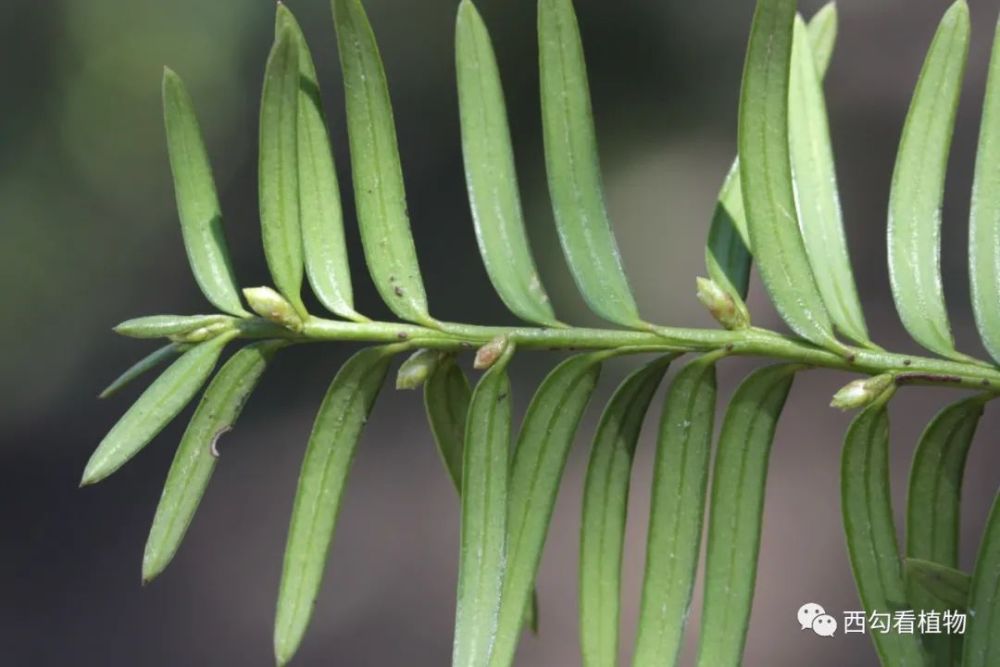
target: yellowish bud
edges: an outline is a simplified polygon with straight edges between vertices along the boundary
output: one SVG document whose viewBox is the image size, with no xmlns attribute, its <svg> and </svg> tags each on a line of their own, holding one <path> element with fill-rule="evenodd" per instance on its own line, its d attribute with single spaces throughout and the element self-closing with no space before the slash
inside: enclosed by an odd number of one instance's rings
<svg viewBox="0 0 1000 667">
<path fill-rule="evenodd" d="M 893 376 L 886 374 L 855 380 L 846 385 L 835 394 L 831 402 L 831 406 L 845 411 L 868 406 L 892 386 L 894 382 Z"/>
<path fill-rule="evenodd" d="M 433 372 L 440 360 L 441 354 L 436 351 L 423 349 L 416 352 L 412 355 L 400 366 L 396 380 L 396 389 L 405 390 L 413 390 L 419 388 Z"/>
<path fill-rule="evenodd" d="M 735 297 L 724 290 L 716 283 L 709 279 L 700 277 L 696 278 L 697 286 L 697 297 L 706 307 L 715 319 L 726 329 L 734 330 L 747 328 L 750 324 L 749 314 L 742 300 L 738 301 Z"/>
<path fill-rule="evenodd" d="M 262 317 L 292 331 L 297 333 L 302 331 L 304 323 L 301 317 L 290 303 L 274 289 L 264 286 L 265 287 L 247 288 L 243 289 L 243 293 L 252 310 Z"/>
<path fill-rule="evenodd" d="M 509 345 L 509 339 L 505 336 L 499 336 L 477 350 L 474 362 L 474 368 L 478 370 L 485 370 L 491 367 L 506 351 Z"/>
</svg>

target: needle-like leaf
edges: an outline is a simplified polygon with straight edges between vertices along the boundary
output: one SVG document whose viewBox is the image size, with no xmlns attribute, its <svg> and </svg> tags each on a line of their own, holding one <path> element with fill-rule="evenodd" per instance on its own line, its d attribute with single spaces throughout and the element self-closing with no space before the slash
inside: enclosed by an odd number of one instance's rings
<svg viewBox="0 0 1000 667">
<path fill-rule="evenodd" d="M 993 667 L 1000 659 L 1000 495 L 992 507 L 981 542 L 971 580 L 968 609 L 968 627 L 963 639 L 963 656 L 962 667 Z"/>
<path fill-rule="evenodd" d="M 917 447 L 910 475 L 907 505 L 906 556 L 950 567 L 958 567 L 958 557 L 961 493 L 966 457 L 987 399 L 977 395 L 947 407 L 933 419 L 924 432 Z M 923 638 L 926 647 L 935 658 L 936 664 L 950 665 L 959 654 L 959 637 L 937 634 L 926 634 Z M 916 610 L 934 608 L 935 597 L 919 581 L 908 577 L 906 581 L 908 602 Z"/>
<path fill-rule="evenodd" d="M 797 210 L 802 237 L 820 294 L 834 324 L 841 333 L 859 343 L 868 344 L 869 338 L 855 284 L 845 236 L 823 89 L 808 30 L 802 18 L 796 16 L 790 78 L 789 135 Z"/>
<path fill-rule="evenodd" d="M 191 98 L 181 78 L 167 67 L 163 74 L 162 90 L 164 115 L 168 152 L 174 184 L 178 212 L 185 246 L 191 268 L 196 280 L 207 299 L 221 310 L 237 316 L 250 316 L 242 305 L 223 230 L 222 215 L 209 160 Z"/>
<path fill-rule="evenodd" d="M 506 557 L 507 501 L 511 429 L 511 390 L 506 368 L 514 348 L 510 345 L 506 352 L 483 376 L 472 395 L 466 428 L 461 491 L 462 513 L 457 603 L 452 665 L 456 667 L 487 667 L 496 633 Z"/>
<path fill-rule="evenodd" d="M 385 379 L 392 357 L 400 349 L 397 345 L 363 349 L 348 360 L 334 378 L 316 417 L 301 470 L 290 524 L 278 599 L 274 638 L 275 655 L 279 665 L 285 665 L 295 653 L 306 631 L 320 587 L 346 481 L 362 430 Z"/>
<path fill-rule="evenodd" d="M 313 291 L 324 306 L 337 315 L 353 320 L 364 319 L 354 311 L 351 279 L 345 243 L 339 186 L 330 144 L 315 66 L 307 43 L 299 25 L 287 6 L 279 2 L 276 17 L 276 36 L 286 27 L 294 39 L 298 54 L 297 151 L 300 220 L 305 270 Z"/>
<path fill-rule="evenodd" d="M 971 580 L 970 575 L 957 569 L 921 559 L 907 558 L 904 561 L 904 572 L 908 587 L 919 587 L 926 597 L 929 605 L 920 608 L 942 612 L 950 610 L 966 611 L 968 609 Z M 950 658 L 940 664 L 949 665 L 953 663 Z"/>
<path fill-rule="evenodd" d="M 208 386 L 185 431 L 168 474 L 145 548 L 142 569 L 143 582 L 149 582 L 163 571 L 174 557 L 188 529 L 214 471 L 218 455 L 216 447 L 219 438 L 232 428 L 275 352 L 287 343 L 279 341 L 265 341 L 244 347 L 225 363 Z"/>
<path fill-rule="evenodd" d="M 678 374 L 668 390 L 660 425 L 653 475 L 645 570 L 633 663 L 634 667 L 668 666 L 676 664 L 689 608 L 700 547 L 715 407 L 716 387 L 715 358 L 706 355 L 690 363 Z"/>
<path fill-rule="evenodd" d="M 750 267 L 752 262 L 741 183 L 739 161 L 737 157 L 724 181 L 712 219 L 706 247 L 706 265 L 710 278 L 735 298 L 746 299 L 749 282 Z M 832 57 L 837 31 L 837 13 L 835 3 L 829 2 L 809 22 L 809 31 L 818 75 L 820 79 L 824 77 Z"/>
<path fill-rule="evenodd" d="M 627 326 L 637 326 L 642 324 L 624 269 L 605 206 L 598 151 L 583 49 L 572 0 L 540 0 L 538 7 L 538 22 L 543 133 L 549 189 L 559 236 L 569 267 L 584 298 L 594 312 L 607 320 Z"/>
<path fill-rule="evenodd" d="M 509 310 L 527 321 L 551 326 L 558 324 L 539 276 L 526 236 L 501 80 L 487 28 L 471 0 L 463 0 L 459 8 L 456 35 L 456 57 L 463 151 L 466 179 L 479 248 L 492 284 Z"/>
<path fill-rule="evenodd" d="M 854 419 L 846 435 L 842 456 L 841 483 L 841 503 L 849 557 L 862 605 L 867 613 L 891 613 L 906 607 L 906 596 L 891 505 L 888 456 L 889 442 L 889 421 L 886 406 L 888 394 L 879 398 Z M 883 665 L 918 667 L 925 665 L 925 656 L 918 636 L 892 632 L 871 634 L 876 650 Z"/>
<path fill-rule="evenodd" d="M 580 551 L 580 636 L 583 664 L 587 667 L 613 667 L 617 662 L 619 638 L 619 618 L 622 557 L 632 461 L 640 431 L 651 400 L 673 356 L 666 356 L 652 362 L 632 373 L 618 388 L 605 409 L 595 436 L 584 488 Z"/>
<path fill-rule="evenodd" d="M 154 368 L 175 358 L 183 352 L 186 346 L 175 343 L 170 343 L 154 351 L 131 366 L 102 391 L 98 397 L 102 399 L 111 397 L 136 379 Z"/>
<path fill-rule="evenodd" d="M 979 332 L 985 346 L 995 361 L 1000 362 L 1000 22 L 995 34 L 982 117 L 971 206 L 969 253 L 972 301 Z"/>
<path fill-rule="evenodd" d="M 119 420 L 99 444 L 86 465 L 81 485 L 88 485 L 101 481 L 125 464 L 158 434 L 191 400 L 211 374 L 225 345 L 231 340 L 232 335 L 223 335 L 198 345 L 186 352 L 163 372 L 143 393 Z"/>
<path fill-rule="evenodd" d="M 940 262 L 941 207 L 943 198 L 948 159 L 968 49 L 969 17 L 965 0 L 957 0 L 945 14 L 932 42 L 916 85 L 900 142 L 891 188 L 888 224 L 889 271 L 895 304 L 905 328 L 916 341 L 929 350 L 946 357 L 962 358 L 955 350 L 944 299 Z"/>
<path fill-rule="evenodd" d="M 697 663 L 700 667 L 740 666 L 752 605 L 763 517 L 764 495 L 770 452 L 777 424 L 796 372 L 802 367 L 793 364 L 764 367 L 750 375 L 740 386 L 731 399 L 720 434 L 712 484 L 702 620 Z"/>
<path fill-rule="evenodd" d="M 509 489 L 507 570 L 505 576 L 495 645 L 490 665 L 494 667 L 508 667 L 512 663 L 529 604 L 561 477 L 577 426 L 597 382 L 604 353 L 575 356 L 560 364 L 547 376 L 531 401 L 522 425 L 513 459 Z"/>
<path fill-rule="evenodd" d="M 456 490 L 461 491 L 462 463 L 467 414 L 471 397 L 471 391 L 467 377 L 452 357 L 448 356 L 441 360 L 425 382 L 424 391 L 425 410 L 440 456 Z"/>
<path fill-rule="evenodd" d="M 750 240 L 764 284 L 783 319 L 798 334 L 818 345 L 830 348 L 843 347 L 834 339 L 829 317 L 817 287 L 800 234 L 795 205 L 788 138 L 789 80 L 796 0 L 760 0 L 756 9 L 748 49 L 741 96 L 739 122 L 740 172 Z"/>
<path fill-rule="evenodd" d="M 394 313 L 404 319 L 427 324 L 434 324 L 428 313 L 425 294 L 408 217 L 404 184 L 386 75 L 373 32 L 360 0 L 332 0 L 346 100 L 347 121 L 357 213 L 368 268 L 380 295 Z"/>
<path fill-rule="evenodd" d="M 463 445 L 466 420 L 471 394 L 468 379 L 450 355 L 439 362 L 425 384 L 425 407 L 438 450 L 449 476 L 457 490 L 461 492 Z M 538 609 L 537 590 L 526 610 L 525 625 L 537 634 L 538 630 Z"/>
<path fill-rule="evenodd" d="M 302 316 L 306 312 L 300 294 L 303 271 L 303 253 L 300 223 L 298 143 L 299 49 L 293 30 L 287 26 L 279 31 L 270 53 L 265 71 L 260 114 L 258 188 L 263 244 L 268 267 L 276 287 Z"/>
</svg>

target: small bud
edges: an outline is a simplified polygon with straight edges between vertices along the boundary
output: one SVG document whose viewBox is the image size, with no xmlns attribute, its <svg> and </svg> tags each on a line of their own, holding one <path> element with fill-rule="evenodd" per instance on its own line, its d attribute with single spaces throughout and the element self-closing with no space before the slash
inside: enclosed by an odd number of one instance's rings
<svg viewBox="0 0 1000 667">
<path fill-rule="evenodd" d="M 288 301 L 272 288 L 266 287 L 249 288 L 243 289 L 243 293 L 253 311 L 264 318 L 297 333 L 303 330 L 303 320 Z"/>
<path fill-rule="evenodd" d="M 830 406 L 845 411 L 868 406 L 893 385 L 894 379 L 892 375 L 885 374 L 867 378 L 859 379 L 851 382 L 842 388 L 834 395 Z"/>
<path fill-rule="evenodd" d="M 506 351 L 509 345 L 509 339 L 504 336 L 499 336 L 477 350 L 474 362 L 474 368 L 477 370 L 485 370 L 490 368 Z"/>
<path fill-rule="evenodd" d="M 737 301 L 734 296 L 725 291 L 716 283 L 709 279 L 699 277 L 696 279 L 697 285 L 697 297 L 706 307 L 715 319 L 724 327 L 729 330 L 746 329 L 750 323 L 749 313 L 741 300 Z"/>
<path fill-rule="evenodd" d="M 176 343 L 199 343 L 213 338 L 221 333 L 232 329 L 232 323 L 229 321 L 224 321 L 197 328 L 188 332 L 168 336 L 169 340 Z"/>
<path fill-rule="evenodd" d="M 421 387 L 434 370 L 439 362 L 441 357 L 440 353 L 432 350 L 422 349 L 414 353 L 400 366 L 396 380 L 396 390 L 414 390 Z"/>
</svg>

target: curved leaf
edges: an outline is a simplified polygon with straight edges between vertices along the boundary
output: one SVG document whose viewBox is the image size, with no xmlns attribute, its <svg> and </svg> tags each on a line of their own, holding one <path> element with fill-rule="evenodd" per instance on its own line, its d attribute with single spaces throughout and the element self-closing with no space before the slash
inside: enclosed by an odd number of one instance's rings
<svg viewBox="0 0 1000 667">
<path fill-rule="evenodd" d="M 360 0 L 332 0 L 345 93 L 353 180 L 358 218 L 367 264 L 378 291 L 389 308 L 402 319 L 431 324 L 407 211 L 404 185 L 386 76 L 373 32 Z"/>
<path fill-rule="evenodd" d="M 466 178 L 479 249 L 493 286 L 509 309 L 524 320 L 551 326 L 558 324 L 531 254 L 525 231 L 503 92 L 495 57 L 487 29 L 471 0 L 463 0 L 459 8 L 456 35 L 456 58 L 463 152 Z"/>
<path fill-rule="evenodd" d="M 739 123 L 740 171 L 750 240 L 765 287 L 783 319 L 795 332 L 817 345 L 832 348 L 842 347 L 833 337 L 830 320 L 817 287 L 801 237 L 795 207 L 788 138 L 789 78 L 795 9 L 795 0 L 762 0 L 757 4 L 747 55 L 740 106 Z"/>
<path fill-rule="evenodd" d="M 971 580 L 968 610 L 968 627 L 963 640 L 963 667 L 993 667 L 1000 658 L 1000 587 L 1000 495 L 992 507 L 981 542 Z"/>
<path fill-rule="evenodd" d="M 580 635 L 583 664 L 587 667 L 614 666 L 617 662 L 619 638 L 619 618 L 622 557 L 632 461 L 640 431 L 651 400 L 672 359 L 671 355 L 656 360 L 632 373 L 618 388 L 604 411 L 595 436 L 584 487 L 580 551 Z"/>
<path fill-rule="evenodd" d="M 960 356 L 955 351 L 944 300 L 940 263 L 941 212 L 948 158 L 968 49 L 969 25 L 968 8 L 964 0 L 957 0 L 945 14 L 932 42 L 918 80 L 901 138 L 891 188 L 888 225 L 889 270 L 895 304 L 905 328 L 916 341 L 929 350 L 946 357 Z"/>
<path fill-rule="evenodd" d="M 840 332 L 855 341 L 864 344 L 870 342 L 851 267 L 843 223 L 824 95 L 806 24 L 800 17 L 796 17 L 794 33 L 790 79 L 789 136 L 795 196 L 802 238 L 824 304 L 834 324 Z"/>
<path fill-rule="evenodd" d="M 471 395 L 468 379 L 453 357 L 449 356 L 440 361 L 425 383 L 424 400 L 427 417 L 441 458 L 456 490 L 461 490 L 462 466 L 466 421 Z"/>
<path fill-rule="evenodd" d="M 156 350 L 137 362 L 118 377 L 99 394 L 99 398 L 103 399 L 112 396 L 136 379 L 154 368 L 180 355 L 186 347 L 176 343 L 170 343 Z"/>
<path fill-rule="evenodd" d="M 581 294 L 594 312 L 607 320 L 626 326 L 638 326 L 642 324 L 624 269 L 605 206 L 598 154 L 584 54 L 572 0 L 540 0 L 538 7 L 541 95 L 544 143 L 549 189 L 562 248 Z"/>
<path fill-rule="evenodd" d="M 305 310 L 300 294 L 303 271 L 302 240 L 300 225 L 298 144 L 299 48 L 293 30 L 287 26 L 279 31 L 269 56 L 265 72 L 260 112 L 258 181 L 260 216 L 265 257 L 274 283 L 280 293 L 304 316 Z"/>
<path fill-rule="evenodd" d="M 352 287 L 344 234 L 339 186 L 330 144 L 315 67 L 308 45 L 298 23 L 286 5 L 278 2 L 276 18 L 276 36 L 287 27 L 297 47 L 298 75 L 297 130 L 297 167 L 299 194 L 299 211 L 305 270 L 313 291 L 322 304 L 332 312 L 348 319 L 361 319 L 354 309 Z"/>
<path fill-rule="evenodd" d="M 152 383 L 118 421 L 103 439 L 88 461 L 81 482 L 82 486 L 99 482 L 114 472 L 127 462 L 145 446 L 187 405 L 211 374 L 225 345 L 231 340 L 232 336 L 223 335 L 195 346 L 173 363 Z"/>
<path fill-rule="evenodd" d="M 763 519 L 764 497 L 770 452 L 778 420 L 799 365 L 777 365 L 756 370 L 737 389 L 727 410 L 718 443 L 712 483 L 703 607 L 697 664 L 701 667 L 740 666 L 751 611 Z"/>
<path fill-rule="evenodd" d="M 580 419 L 593 391 L 600 373 L 600 361 L 606 356 L 603 352 L 573 357 L 557 366 L 545 379 L 530 403 L 519 435 L 512 463 L 508 507 L 508 541 L 507 564 L 495 645 L 490 665 L 494 667 L 506 667 L 512 664 L 520 633 L 524 623 L 563 469 Z"/>
<path fill-rule="evenodd" d="M 275 655 L 279 665 L 287 664 L 298 648 L 309 622 L 321 583 L 346 481 L 361 433 L 387 374 L 392 357 L 399 349 L 398 345 L 363 349 L 348 360 L 334 378 L 321 405 L 314 424 L 301 470 L 288 535 L 278 599 L 274 637 Z"/>
<path fill-rule="evenodd" d="M 916 450 L 910 475 L 907 511 L 907 556 L 955 567 L 958 561 L 961 490 L 966 458 L 979 420 L 983 412 L 986 397 L 976 396 L 951 405 L 940 412 L 926 428 Z"/>
<path fill-rule="evenodd" d="M 692 593 L 700 548 L 716 397 L 715 358 L 706 355 L 690 363 L 676 376 L 668 391 L 660 424 L 653 475 L 645 570 L 633 663 L 634 667 L 676 665 Z"/>
<path fill-rule="evenodd" d="M 181 78 L 169 68 L 165 68 L 162 83 L 163 108 L 168 152 L 185 249 L 196 281 L 207 299 L 221 310 L 240 317 L 250 316 L 242 305 L 223 230 L 222 215 L 209 159 L 191 98 Z"/>
<path fill-rule="evenodd" d="M 245 347 L 232 356 L 222 367 L 208 386 L 185 431 L 168 474 L 145 547 L 142 569 L 143 582 L 149 582 L 164 570 L 177 552 L 204 494 L 215 467 L 218 456 L 216 446 L 218 439 L 232 428 L 275 352 L 286 343 L 277 341 L 265 341 Z"/>
<path fill-rule="evenodd" d="M 712 219 L 706 247 L 706 265 L 710 278 L 735 298 L 746 300 L 752 259 L 743 200 L 739 162 L 737 157 L 724 181 Z M 826 72 L 833 53 L 837 30 L 837 13 L 835 4 L 830 2 L 814 15 L 808 25 L 818 76 L 822 79 Z"/>
<path fill-rule="evenodd" d="M 912 586 L 917 587 L 927 596 L 930 606 L 920 607 L 924 609 L 932 609 L 943 612 L 949 610 L 964 611 L 968 609 L 971 580 L 970 575 L 959 570 L 926 560 L 911 558 L 905 558 L 904 563 L 904 572 L 908 587 Z M 941 664 L 952 664 L 950 659 Z"/>
<path fill-rule="evenodd" d="M 991 57 L 982 117 L 971 206 L 969 245 L 969 253 L 972 301 L 979 332 L 985 346 L 995 361 L 1000 362 L 1000 22 L 998 22 Z"/>
<path fill-rule="evenodd" d="M 507 500 L 511 429 L 511 389 L 506 367 L 513 349 L 512 345 L 500 360 L 485 373 L 472 395 L 467 422 L 461 492 L 462 504 L 461 541 L 455 629 L 452 666 L 484 667 L 488 665 L 496 632 L 505 565 L 506 549 Z"/>
<path fill-rule="evenodd" d="M 978 396 L 961 401 L 946 408 L 935 417 L 924 432 L 917 447 L 910 475 L 907 505 L 906 556 L 956 568 L 958 561 L 961 492 L 966 459 L 986 398 Z M 960 653 L 960 638 L 947 635 L 927 634 L 922 637 L 927 648 L 936 659 L 936 664 L 951 665 Z M 920 580 L 906 577 L 908 602 L 917 610 L 935 608 L 936 596 L 927 590 Z"/>
<path fill-rule="evenodd" d="M 841 481 L 841 504 L 849 557 L 862 604 L 867 614 L 893 612 L 908 607 L 891 505 L 888 455 L 889 443 L 889 422 L 886 407 L 888 396 L 884 395 L 854 419 L 846 435 L 842 456 Z M 925 656 L 918 636 L 893 632 L 871 634 L 882 665 L 917 667 L 925 664 Z"/>
</svg>

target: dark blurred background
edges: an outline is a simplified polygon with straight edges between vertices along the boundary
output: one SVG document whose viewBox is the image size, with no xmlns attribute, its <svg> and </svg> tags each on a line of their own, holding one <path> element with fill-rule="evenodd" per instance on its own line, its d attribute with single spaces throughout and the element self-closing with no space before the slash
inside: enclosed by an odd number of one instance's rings
<svg viewBox="0 0 1000 667">
<path fill-rule="evenodd" d="M 288 517 L 306 437 L 326 384 L 352 347 L 332 345 L 284 352 L 252 400 L 236 431 L 223 440 L 220 466 L 185 544 L 165 576 L 144 588 L 138 579 L 142 546 L 183 419 L 172 425 L 124 470 L 96 488 L 76 489 L 83 466 L 94 446 L 141 389 L 101 403 L 97 391 L 151 347 L 112 336 L 110 326 L 129 317 L 163 312 L 194 313 L 208 309 L 187 269 L 174 208 L 161 124 L 159 81 L 163 64 L 175 68 L 190 85 L 210 147 L 239 278 L 247 285 L 267 283 L 256 216 L 256 104 L 272 32 L 273 3 L 266 0 L 5 0 L 0 7 L 0 266 L 3 288 L 0 338 L 0 661 L 15 666 L 271 665 L 272 618 Z M 589 61 L 610 211 L 643 315 L 656 323 L 712 326 L 693 297 L 704 238 L 717 189 L 734 153 L 739 78 L 752 1 L 576 0 Z M 424 423 L 420 395 L 385 389 L 366 432 L 350 483 L 314 623 L 296 665 L 444 665 L 449 663 L 457 554 L 457 503 Z M 799 630 L 794 611 L 809 600 L 838 612 L 859 607 L 844 550 L 839 513 L 839 443 L 850 417 L 828 409 L 829 396 L 848 376 L 820 371 L 802 375 L 784 413 L 773 455 L 755 608 L 745 662 L 753 667 L 875 665 L 868 638 L 855 635 L 824 639 Z M 366 0 L 390 77 L 415 237 L 434 314 L 439 318 L 492 324 L 512 321 L 491 289 L 477 253 L 462 178 L 452 47 L 455 0 Z M 891 304 L 884 255 L 886 204 L 895 149 L 913 82 L 946 0 L 842 0 L 840 40 L 827 85 L 848 235 L 868 320 L 878 343 L 912 351 Z M 548 290 L 565 321 L 593 323 L 571 283 L 553 232 L 541 161 L 533 0 L 480 0 L 503 71 L 530 233 Z M 524 639 L 518 665 L 563 667 L 579 664 L 576 623 L 577 542 L 581 481 L 595 415 L 589 414 L 568 467 L 540 574 L 541 637 Z M 945 208 L 943 269 L 959 348 L 982 356 L 970 315 L 965 254 L 968 201 L 982 91 L 997 2 L 970 0 L 975 29 Z M 364 271 L 351 205 L 340 83 L 327 1 L 289 0 L 311 42 L 321 76 L 348 213 L 348 234 L 359 307 L 372 316 L 386 313 Z M 629 657 L 641 577 L 654 418 L 651 414 L 637 457 L 625 567 L 622 658 Z M 963 523 L 963 565 L 969 567 L 996 484 L 995 411 L 988 411 L 969 462 Z M 893 491 L 899 515 L 913 444 L 929 417 L 952 393 L 907 389 L 893 405 Z M 522 408 L 551 359 L 516 364 L 515 389 Z M 721 366 L 721 404 L 754 362 L 738 359 Z M 750 299 L 757 324 L 782 327 L 758 285 Z M 628 366 L 608 366 L 595 404 L 606 397 Z M 700 603 L 696 600 L 688 630 L 696 637 Z M 808 15 L 821 3 L 803 0 Z"/>
</svg>

